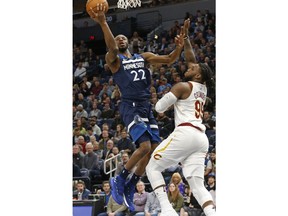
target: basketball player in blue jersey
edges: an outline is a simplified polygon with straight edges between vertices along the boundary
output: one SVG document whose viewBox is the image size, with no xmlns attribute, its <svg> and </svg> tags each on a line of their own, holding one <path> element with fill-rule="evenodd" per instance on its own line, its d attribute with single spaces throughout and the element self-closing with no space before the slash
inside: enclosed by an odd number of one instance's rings
<svg viewBox="0 0 288 216">
<path fill-rule="evenodd" d="M 206 100 L 207 90 L 206 84 L 208 87 L 211 80 L 212 72 L 208 65 L 201 63 L 197 64 L 188 35 L 188 31 L 190 24 L 190 19 L 184 20 L 184 53 L 185 59 L 188 69 L 184 74 L 185 78 L 187 82 L 179 82 L 172 87 L 170 92 L 164 95 L 156 104 L 155 108 L 157 112 L 162 113 L 166 111 L 170 106 L 174 105 L 175 125 L 175 129 L 166 139 L 161 142 L 151 155 L 151 159 L 146 167 L 146 172 L 152 187 L 156 194 L 161 206 L 161 216 L 178 216 L 169 201 L 165 190 L 166 186 L 161 172 L 168 167 L 176 165 L 181 161 L 183 174 L 191 189 L 193 194 L 202 208 L 206 216 L 213 216 L 216 214 L 213 199 L 211 195 L 204 186 L 204 163 L 209 144 L 205 131 L 206 127 L 202 124 L 203 112 L 203 108 Z"/>
<path fill-rule="evenodd" d="M 161 141 L 157 124 L 152 111 L 152 107 L 149 100 L 150 96 L 151 76 L 150 72 L 146 66 L 146 63 L 155 64 L 165 64 L 170 65 L 174 63 L 179 57 L 183 48 L 184 44 L 183 34 L 178 35 L 175 38 L 176 49 L 168 55 L 159 56 L 149 52 L 131 55 L 128 49 L 128 40 L 126 36 L 120 35 L 114 37 L 106 21 L 102 5 L 99 5 L 96 13 L 94 10 L 92 19 L 101 25 L 104 36 L 105 42 L 108 48 L 105 59 L 113 75 L 113 79 L 118 86 L 121 92 L 121 104 L 119 110 L 122 118 L 128 131 L 136 145 L 137 149 L 132 155 L 122 171 L 118 176 L 110 179 L 113 197 L 118 204 L 124 203 L 129 207 L 130 211 L 134 211 L 133 199 L 136 184 L 144 173 L 147 164 L 153 151 Z M 131 177 L 130 171 L 137 165 L 136 169 Z M 128 174 L 131 178 L 127 178 Z"/>
</svg>

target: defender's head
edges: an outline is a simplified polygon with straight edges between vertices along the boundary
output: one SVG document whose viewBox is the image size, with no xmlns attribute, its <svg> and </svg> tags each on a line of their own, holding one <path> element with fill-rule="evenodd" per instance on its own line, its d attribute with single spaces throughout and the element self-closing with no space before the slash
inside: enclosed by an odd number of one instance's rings
<svg viewBox="0 0 288 216">
<path fill-rule="evenodd" d="M 198 82 L 203 84 L 204 83 L 208 84 L 211 80 L 212 76 L 212 72 L 210 68 L 207 64 L 203 63 L 197 63 L 199 64 L 194 63 L 190 63 L 188 66 L 188 70 L 187 70 L 184 75 L 186 81 L 193 81 Z"/>
</svg>

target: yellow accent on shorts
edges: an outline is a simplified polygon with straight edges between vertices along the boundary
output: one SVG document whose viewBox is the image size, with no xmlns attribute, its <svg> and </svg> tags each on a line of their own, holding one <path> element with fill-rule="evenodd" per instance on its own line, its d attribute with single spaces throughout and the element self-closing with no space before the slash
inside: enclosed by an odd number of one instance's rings
<svg viewBox="0 0 288 216">
<path fill-rule="evenodd" d="M 168 147 L 171 142 L 172 142 L 173 138 L 171 138 L 169 142 L 162 148 L 158 150 L 154 153 L 154 155 L 160 152 L 162 152 Z"/>
</svg>

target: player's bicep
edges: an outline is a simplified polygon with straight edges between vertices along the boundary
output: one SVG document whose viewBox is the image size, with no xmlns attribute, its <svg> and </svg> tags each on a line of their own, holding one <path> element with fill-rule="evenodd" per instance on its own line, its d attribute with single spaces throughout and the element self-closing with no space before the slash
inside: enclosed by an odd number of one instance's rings
<svg viewBox="0 0 288 216">
<path fill-rule="evenodd" d="M 117 72 L 120 66 L 120 59 L 118 55 L 113 52 L 107 52 L 105 58 L 105 60 L 109 67 L 112 73 L 116 72 L 116 70 Z"/>
<path fill-rule="evenodd" d="M 146 52 L 141 54 L 144 59 L 151 64 L 158 64 L 156 63 L 168 64 L 170 60 L 169 56 L 167 55 L 157 55 L 153 53 L 149 52 Z"/>
</svg>

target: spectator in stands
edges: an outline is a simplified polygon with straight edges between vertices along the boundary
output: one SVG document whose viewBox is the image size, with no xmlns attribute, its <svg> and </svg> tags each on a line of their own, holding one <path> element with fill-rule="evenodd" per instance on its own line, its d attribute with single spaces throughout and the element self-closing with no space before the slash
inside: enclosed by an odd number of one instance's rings
<svg viewBox="0 0 288 216">
<path fill-rule="evenodd" d="M 138 48 L 138 53 L 140 54 L 146 52 L 146 42 L 145 41 L 141 41 L 140 44 L 140 46 Z"/>
<path fill-rule="evenodd" d="M 130 156 L 135 150 L 135 145 L 130 138 L 128 138 L 127 132 L 124 128 L 121 133 L 121 138 L 118 142 L 117 145 L 119 149 L 119 151 L 125 150 L 123 151 L 126 151 Z"/>
<path fill-rule="evenodd" d="M 96 136 L 93 134 L 92 129 L 90 126 L 90 134 L 88 135 L 91 135 L 87 137 L 89 137 L 89 141 L 87 142 L 91 142 L 94 147 L 94 144 L 98 143 L 96 139 Z"/>
<path fill-rule="evenodd" d="M 114 117 L 114 109 L 111 108 L 109 103 L 104 103 L 104 105 L 101 116 L 102 119 L 109 119 Z"/>
<path fill-rule="evenodd" d="M 81 60 L 82 56 L 80 49 L 75 43 L 73 46 L 74 47 L 73 50 L 73 71 L 74 73 L 76 69 L 80 60 Z"/>
<path fill-rule="evenodd" d="M 165 55 L 167 54 L 163 51 L 168 48 L 168 42 L 166 38 L 167 37 L 163 37 L 162 36 L 161 41 L 158 45 L 158 52 L 160 55 L 164 55 L 165 53 Z"/>
<path fill-rule="evenodd" d="M 158 199 L 154 191 L 150 192 L 147 196 L 147 200 L 144 208 L 145 216 L 158 216 L 161 211 L 161 207 Z"/>
<path fill-rule="evenodd" d="M 129 40 L 129 47 L 132 49 L 128 49 L 132 52 L 130 53 L 139 53 L 139 47 L 141 42 L 145 40 L 141 37 L 139 35 L 137 31 L 134 31 L 132 36 Z"/>
<path fill-rule="evenodd" d="M 184 203 L 184 199 L 177 186 L 172 182 L 168 185 L 168 197 L 169 201 L 174 209 L 178 214 L 180 214 L 180 210 L 182 207 Z"/>
<path fill-rule="evenodd" d="M 86 68 L 86 71 L 88 69 L 90 65 L 89 64 L 88 59 L 86 56 L 85 59 L 84 58 L 82 66 L 85 68 Z M 83 80 L 83 79 L 85 76 L 81 79 Z M 87 74 L 87 71 L 86 72 Z"/>
<path fill-rule="evenodd" d="M 79 136 L 76 144 L 78 144 L 80 148 L 80 149 L 83 153 L 85 156 L 86 152 L 86 144 L 87 144 L 85 140 L 84 136 L 80 135 L 82 136 Z"/>
<path fill-rule="evenodd" d="M 214 204 L 216 205 L 216 184 L 215 175 L 214 173 L 210 173 L 208 176 L 207 185 L 206 183 L 206 188 L 210 193 L 212 196 Z"/>
<path fill-rule="evenodd" d="M 213 130 L 214 122 L 211 118 L 211 113 L 209 111 L 205 110 L 203 114 L 203 123 L 206 127 L 206 130 Z"/>
<path fill-rule="evenodd" d="M 102 132 L 101 133 L 101 129 L 96 123 L 97 121 L 97 117 L 93 115 L 93 117 L 92 115 L 89 119 L 90 127 L 92 128 L 94 135 L 95 133 L 97 137 L 101 137 L 100 136 Z"/>
<path fill-rule="evenodd" d="M 168 136 L 174 128 L 174 122 L 164 113 L 158 113 L 155 115 L 157 115 L 156 119 L 157 121 L 160 133 L 160 137 L 164 138 L 164 139 L 168 137 Z"/>
<path fill-rule="evenodd" d="M 97 141 L 93 144 L 93 151 L 98 157 L 99 161 L 102 160 L 103 156 L 103 151 L 104 150 L 100 149 L 99 144 Z"/>
<path fill-rule="evenodd" d="M 181 27 L 178 20 L 176 20 L 175 19 L 174 24 L 171 28 L 170 31 L 171 29 L 171 36 L 169 37 L 173 38 L 176 37 L 177 33 L 178 35 L 181 29 Z"/>
<path fill-rule="evenodd" d="M 89 117 L 91 111 L 93 108 L 93 103 L 96 99 L 95 100 L 95 96 L 89 89 L 90 93 L 86 98 L 87 106 L 87 108 L 85 109 L 87 112 Z"/>
<path fill-rule="evenodd" d="M 110 96 L 111 98 L 112 93 L 111 89 L 108 85 L 108 83 L 105 83 L 104 82 L 103 87 L 99 94 L 99 98 L 102 98 L 102 96 L 105 92 L 109 98 Z"/>
<path fill-rule="evenodd" d="M 93 131 L 92 127 L 90 126 L 87 127 L 87 131 L 86 138 L 87 142 L 91 142 L 94 146 L 94 143 L 91 141 L 95 139 L 96 142 L 98 138 L 98 137 Z"/>
<path fill-rule="evenodd" d="M 107 83 L 109 79 L 112 75 L 112 73 L 108 65 L 109 64 L 104 64 L 104 66 L 101 72 L 101 83 Z"/>
<path fill-rule="evenodd" d="M 171 182 L 175 184 L 177 186 L 178 186 L 179 191 L 182 195 L 183 197 L 185 193 L 185 183 L 184 183 L 182 178 L 179 172 L 174 172 L 176 173 L 173 173 L 171 178 L 170 181 Z"/>
<path fill-rule="evenodd" d="M 87 75 L 83 77 L 83 84 L 84 82 L 87 86 L 90 91 L 91 85 L 92 85 L 90 81 L 88 81 L 88 76 Z"/>
<path fill-rule="evenodd" d="M 81 119 L 81 117 L 83 117 L 88 118 L 88 114 L 86 110 L 83 109 L 83 105 L 81 104 L 80 103 L 77 107 L 77 111 L 74 117 L 74 119 L 75 121 L 79 119 Z"/>
<path fill-rule="evenodd" d="M 86 98 L 91 94 L 91 93 L 86 83 L 87 82 L 82 81 L 80 84 L 80 93 L 82 93 L 85 99 Z"/>
<path fill-rule="evenodd" d="M 91 195 L 91 191 L 85 188 L 85 183 L 83 181 L 79 180 L 76 185 L 76 187 L 77 189 L 73 191 L 73 195 L 77 195 L 77 200 L 88 200 L 89 196 L 90 193 Z"/>
<path fill-rule="evenodd" d="M 157 89 L 157 93 L 159 98 L 161 98 L 163 94 L 165 89 L 168 87 L 170 90 L 171 88 L 172 87 L 170 83 L 167 82 L 167 78 L 164 77 L 164 79 L 163 77 L 159 83 L 160 84 L 158 88 Z"/>
<path fill-rule="evenodd" d="M 97 215 L 101 215 L 101 214 L 105 215 L 106 211 L 107 211 L 107 207 L 109 199 L 111 195 L 111 189 L 109 181 L 103 181 L 102 184 L 102 191 L 101 189 L 97 190 L 97 194 L 103 195 L 105 196 L 104 199 L 104 210 L 105 210 L 104 214 L 103 213 L 101 213 Z"/>
<path fill-rule="evenodd" d="M 97 66 L 97 72 L 101 74 L 101 72 L 104 68 L 104 60 L 98 55 L 96 55 L 95 60 L 95 62 Z"/>
<path fill-rule="evenodd" d="M 77 105 L 81 104 L 82 105 L 84 110 L 88 109 L 89 107 L 88 108 L 89 105 L 87 101 L 84 97 L 82 93 L 80 91 L 77 95 L 77 100 L 75 102 L 76 106 Z"/>
<path fill-rule="evenodd" d="M 212 149 L 211 153 L 208 155 L 210 155 L 209 159 L 205 168 L 205 174 L 204 172 L 205 181 L 207 182 L 209 174 L 213 174 L 216 175 L 216 150 L 214 149 Z"/>
<path fill-rule="evenodd" d="M 180 216 L 198 215 L 200 216 L 203 211 L 200 205 L 194 196 L 190 189 L 187 190 L 189 190 L 189 194 L 188 195 L 187 200 L 184 204 L 180 211 Z"/>
<path fill-rule="evenodd" d="M 104 130 L 108 131 L 108 137 L 111 139 L 113 139 L 113 136 L 114 132 L 111 128 L 110 130 L 110 125 L 106 122 L 105 121 L 102 125 L 102 133 L 99 138 L 102 139 L 103 133 L 103 131 L 106 131 Z"/>
<path fill-rule="evenodd" d="M 116 110 L 120 109 L 119 108 L 119 104 L 121 100 L 121 95 L 118 87 L 116 87 L 112 93 L 111 98 L 111 100 L 114 105 Z"/>
<path fill-rule="evenodd" d="M 122 124 L 118 124 L 116 127 L 116 129 L 114 133 L 113 138 L 114 143 L 118 146 L 118 141 L 122 138 L 121 134 L 123 129 L 124 129 L 124 126 Z"/>
<path fill-rule="evenodd" d="M 96 98 L 93 102 L 92 109 L 89 114 L 89 117 L 95 116 L 98 118 L 95 120 L 100 119 L 102 111 L 99 109 L 98 108 L 98 102 Z"/>
<path fill-rule="evenodd" d="M 73 144 L 73 164 L 77 165 L 80 169 L 83 167 L 84 163 L 84 156 L 83 152 L 80 151 L 80 149 L 79 145 L 75 144 L 74 146 Z"/>
<path fill-rule="evenodd" d="M 103 86 L 100 82 L 99 79 L 97 79 L 93 82 L 95 83 L 92 83 L 91 87 L 91 91 L 96 97 L 97 98 L 99 99 L 99 94 L 103 88 Z"/>
<path fill-rule="evenodd" d="M 86 69 L 87 68 L 83 67 L 83 65 L 82 61 L 79 61 L 76 69 L 74 72 L 74 79 L 76 83 L 79 83 L 86 74 Z"/>
<path fill-rule="evenodd" d="M 147 52 L 151 52 L 155 53 L 158 46 L 156 42 L 156 40 L 150 40 L 147 45 L 146 48 L 145 52 L 146 51 Z"/>
<path fill-rule="evenodd" d="M 124 167 L 124 165 L 128 162 L 129 158 L 129 154 L 127 152 L 123 152 L 121 156 L 121 161 L 118 162 L 117 168 L 115 172 L 115 175 L 118 175 Z"/>
<path fill-rule="evenodd" d="M 82 52 L 85 56 L 87 52 L 87 45 L 84 40 L 80 40 L 79 49 L 80 47 L 81 54 Z"/>
<path fill-rule="evenodd" d="M 109 77 L 108 84 L 108 91 L 113 93 L 113 92 L 116 87 L 113 81 L 113 80 L 112 76 L 110 79 Z"/>
<path fill-rule="evenodd" d="M 101 178 L 100 173 L 100 168 L 98 156 L 93 152 L 93 147 L 92 143 L 87 143 L 86 146 L 87 153 L 84 157 L 84 165 L 83 167 L 89 170 L 89 176 L 91 180 L 97 179 Z"/>
<path fill-rule="evenodd" d="M 110 140 L 107 140 L 106 144 L 106 148 L 104 147 L 103 155 L 104 159 L 103 157 L 104 160 L 108 158 L 109 154 L 113 153 L 112 152 L 113 146 L 114 148 L 114 143 L 112 139 L 108 139 Z"/>
<path fill-rule="evenodd" d="M 116 158 L 119 160 L 117 161 L 121 161 L 121 155 L 119 154 L 120 152 L 117 146 L 113 146 L 112 151 L 112 152 L 114 155 L 118 155 L 120 157 Z"/>
<path fill-rule="evenodd" d="M 142 182 L 141 180 L 137 182 L 136 187 L 136 192 L 134 194 L 133 202 L 135 209 L 130 215 L 142 216 L 146 215 L 145 214 L 144 210 L 148 195 L 148 192 L 145 191 L 145 187 L 144 182 Z"/>
<path fill-rule="evenodd" d="M 123 122 L 121 117 L 120 116 L 119 110 L 115 110 L 114 117 L 115 115 L 114 120 L 111 125 L 111 129 L 115 131 L 118 124 L 122 124 L 124 127 L 124 122 Z"/>
<path fill-rule="evenodd" d="M 94 52 L 91 48 L 88 48 L 87 56 L 88 58 L 89 65 L 92 66 L 92 63 L 96 56 Z"/>
<path fill-rule="evenodd" d="M 72 140 L 73 144 L 73 145 L 77 143 L 80 135 L 81 136 L 82 136 L 80 132 L 80 129 L 77 127 L 76 126 L 73 130 L 73 142 Z"/>
<path fill-rule="evenodd" d="M 215 175 L 214 173 L 210 173 L 208 176 L 208 179 L 206 189 L 209 191 L 213 190 L 216 191 Z"/>
<path fill-rule="evenodd" d="M 102 132 L 100 136 L 99 144 L 100 150 L 101 148 L 104 152 L 105 149 L 105 152 L 107 148 L 106 145 L 108 140 L 110 139 L 108 130 L 102 130 Z M 102 158 L 104 159 L 106 155 Z"/>
<path fill-rule="evenodd" d="M 83 137 L 84 136 L 87 134 L 86 128 L 84 126 L 82 118 L 84 117 L 82 117 L 76 120 L 76 125 L 74 129 L 74 131 L 77 127 L 80 131 L 80 133 Z"/>
<path fill-rule="evenodd" d="M 100 103 L 102 109 L 103 109 L 106 97 L 107 98 L 109 98 L 109 96 L 105 91 L 101 96 L 100 98 L 99 96 L 100 101 L 101 105 Z"/>
<path fill-rule="evenodd" d="M 109 198 L 109 200 L 107 205 L 107 209 L 106 213 L 101 213 L 96 216 L 125 216 L 126 213 L 128 213 L 127 208 L 124 203 L 121 205 L 117 204 L 111 195 Z"/>
</svg>

